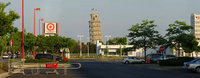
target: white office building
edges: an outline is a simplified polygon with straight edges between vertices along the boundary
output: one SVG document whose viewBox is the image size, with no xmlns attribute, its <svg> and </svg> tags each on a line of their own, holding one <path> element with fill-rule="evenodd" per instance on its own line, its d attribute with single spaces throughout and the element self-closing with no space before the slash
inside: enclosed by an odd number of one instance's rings
<svg viewBox="0 0 200 78">
<path fill-rule="evenodd" d="M 195 36 L 198 42 L 200 43 L 200 13 L 199 15 L 197 14 L 192 14 L 191 17 L 191 24 L 194 28 L 192 32 Z"/>
<path fill-rule="evenodd" d="M 191 17 L 191 26 L 193 26 L 193 31 L 191 32 L 195 35 L 196 39 L 199 43 L 200 46 L 200 14 L 192 14 Z M 197 53 L 193 52 L 192 55 L 196 57 L 199 57 L 200 55 L 200 53 Z"/>
</svg>

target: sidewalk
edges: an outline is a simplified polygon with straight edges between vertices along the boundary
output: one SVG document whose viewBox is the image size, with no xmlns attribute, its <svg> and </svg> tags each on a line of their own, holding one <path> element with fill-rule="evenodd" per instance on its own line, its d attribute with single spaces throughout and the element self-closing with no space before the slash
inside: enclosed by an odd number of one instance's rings
<svg viewBox="0 0 200 78">
<path fill-rule="evenodd" d="M 9 76 L 8 72 L 3 72 L 5 73 L 1 73 L 0 76 L 1 78 L 5 78 Z"/>
</svg>

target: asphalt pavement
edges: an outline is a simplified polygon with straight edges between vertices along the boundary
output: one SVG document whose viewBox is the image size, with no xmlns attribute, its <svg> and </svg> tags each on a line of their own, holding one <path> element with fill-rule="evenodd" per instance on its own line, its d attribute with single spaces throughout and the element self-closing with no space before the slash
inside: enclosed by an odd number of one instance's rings
<svg viewBox="0 0 200 78">
<path fill-rule="evenodd" d="M 14 74 L 6 78 L 200 78 L 200 73 L 195 73 L 187 72 L 183 70 L 182 71 L 180 67 L 179 70 L 170 69 L 166 67 L 161 67 L 157 65 L 152 64 L 146 65 L 136 64 L 138 65 L 134 65 L 128 64 L 130 65 L 125 65 L 119 62 L 79 62 L 82 64 L 82 68 L 77 70 L 69 70 L 67 71 L 67 75 L 64 75 L 62 70 L 57 70 L 61 73 L 59 75 L 53 74 L 47 75 L 44 73 L 36 74 L 38 75 L 28 73 L 24 75 L 20 74 Z"/>
</svg>

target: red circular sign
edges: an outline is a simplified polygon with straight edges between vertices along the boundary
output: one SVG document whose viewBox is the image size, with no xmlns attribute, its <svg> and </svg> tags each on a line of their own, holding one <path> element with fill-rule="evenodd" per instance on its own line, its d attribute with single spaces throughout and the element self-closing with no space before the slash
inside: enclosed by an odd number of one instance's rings
<svg viewBox="0 0 200 78">
<path fill-rule="evenodd" d="M 165 49 L 164 45 L 163 47 L 162 45 L 160 48 L 160 51 L 164 51 Z"/>
<path fill-rule="evenodd" d="M 47 30 L 51 31 L 54 30 L 55 27 L 53 23 L 49 23 L 48 25 L 47 23 Z"/>
</svg>

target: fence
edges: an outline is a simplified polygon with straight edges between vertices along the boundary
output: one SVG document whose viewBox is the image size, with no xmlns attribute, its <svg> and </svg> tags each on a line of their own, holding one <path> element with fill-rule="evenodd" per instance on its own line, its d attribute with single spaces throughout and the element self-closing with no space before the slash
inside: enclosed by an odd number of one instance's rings
<svg viewBox="0 0 200 78">
<path fill-rule="evenodd" d="M 70 53 L 70 56 L 74 57 L 75 56 L 80 56 L 80 53 Z M 89 57 L 95 57 L 96 55 L 96 53 L 89 53 Z M 85 55 L 85 57 L 88 56 L 88 53 L 82 53 L 83 58 Z"/>
</svg>

